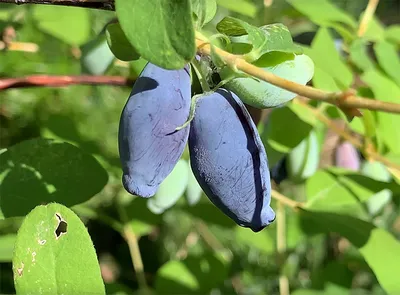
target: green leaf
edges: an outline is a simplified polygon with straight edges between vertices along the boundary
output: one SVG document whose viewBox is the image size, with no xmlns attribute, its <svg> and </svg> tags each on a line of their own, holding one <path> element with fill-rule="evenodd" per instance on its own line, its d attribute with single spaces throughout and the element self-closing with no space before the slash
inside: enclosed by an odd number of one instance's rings
<svg viewBox="0 0 400 295">
<path fill-rule="evenodd" d="M 345 210 L 353 206 L 358 206 L 369 199 L 375 194 L 380 191 L 396 185 L 387 183 L 389 182 L 376 180 L 353 171 L 335 168 L 324 170 L 320 170 L 309 179 L 308 179 L 306 184 L 307 196 L 307 207 L 316 210 L 338 211 Z"/>
<path fill-rule="evenodd" d="M 192 206 L 196 205 L 199 201 L 203 192 L 194 175 L 192 171 L 192 169 L 188 169 L 188 174 L 189 172 L 188 179 L 188 184 L 186 190 L 186 198 L 189 205 Z"/>
<path fill-rule="evenodd" d="M 215 0 L 191 0 L 191 4 L 193 12 L 195 15 L 195 19 L 196 27 L 199 28 L 203 27 L 206 23 L 210 22 L 214 17 L 216 13 L 217 9 L 217 4 Z"/>
<path fill-rule="evenodd" d="M 400 65 L 400 59 L 398 53 L 397 47 L 393 44 L 386 41 L 380 41 L 374 45 L 374 50 L 379 64 L 383 69 L 389 77 L 391 77 L 400 87 L 400 77 L 399 73 Z"/>
<path fill-rule="evenodd" d="M 305 49 L 305 53 L 311 57 L 315 65 L 315 72 L 313 80 L 314 86 L 321 89 L 330 90 L 327 86 L 326 82 L 320 83 L 321 79 L 317 76 L 324 74 L 329 76 L 333 81 L 336 87 L 341 90 L 347 89 L 351 86 L 353 79 L 353 74 L 349 67 L 345 63 L 336 48 L 334 41 L 327 28 L 321 27 L 312 42 L 311 49 Z"/>
<path fill-rule="evenodd" d="M 235 232 L 236 240 L 241 243 L 247 245 L 260 251 L 264 253 L 268 253 L 272 254 L 275 250 L 275 239 L 267 231 L 263 231 L 259 233 L 255 233 L 245 228 L 241 227 L 236 227 Z"/>
<path fill-rule="evenodd" d="M 255 4 L 249 1 L 245 0 L 235 0 L 234 2 L 230 0 L 217 0 L 217 4 L 220 6 L 237 13 L 250 17 L 255 17 L 257 12 L 257 8 Z"/>
<path fill-rule="evenodd" d="M 342 23 L 348 26 L 352 29 L 355 29 L 357 26 L 356 22 L 351 15 L 338 8 L 329 1 L 327 0 L 287 0 L 294 8 L 309 18 L 315 23 L 319 25 L 324 26 L 330 25 L 334 27 L 338 24 Z"/>
<path fill-rule="evenodd" d="M 42 5 L 37 5 L 33 7 L 33 17 L 40 29 L 45 32 L 71 45 L 79 46 L 85 43 L 89 39 L 91 25 L 90 21 L 89 10 L 82 8 L 78 8 L 54 6 Z"/>
<path fill-rule="evenodd" d="M 384 165 L 379 162 L 373 162 L 365 161 L 362 165 L 361 169 L 361 173 L 375 180 L 387 182 L 391 181 L 391 175 Z M 392 198 L 392 192 L 387 188 L 378 192 L 370 198 L 367 202 L 367 206 L 370 214 L 375 215 L 379 213 L 383 208 Z"/>
<path fill-rule="evenodd" d="M 316 171 L 318 167 L 320 156 L 320 150 L 318 141 L 316 133 L 312 130 L 308 136 L 303 140 L 296 147 L 292 149 L 287 158 L 286 165 L 288 175 L 290 179 L 296 182 L 300 182 L 312 176 Z"/>
<path fill-rule="evenodd" d="M 16 234 L 7 234 L 3 235 L 4 234 L 0 235 L 0 262 L 11 262 L 12 260 L 14 248 L 15 243 L 17 236 Z"/>
<path fill-rule="evenodd" d="M 119 23 L 110 23 L 106 29 L 106 36 L 108 45 L 114 55 L 120 60 L 124 61 L 139 60 L 140 56 L 135 49 L 128 40 L 121 28 Z"/>
<path fill-rule="evenodd" d="M 369 70 L 362 75 L 361 78 L 366 84 L 370 86 L 374 94 L 375 98 L 381 101 L 396 103 L 400 103 L 400 88 L 392 81 L 376 70 Z M 398 132 L 398 126 L 400 126 L 400 116 L 397 114 L 391 114 L 382 112 L 378 112 L 377 115 L 378 122 L 377 123 L 379 132 L 377 132 L 384 142 L 393 153 L 400 153 L 400 132 Z"/>
<path fill-rule="evenodd" d="M 242 101 L 252 106 L 259 108 L 265 108 L 274 107 L 286 103 L 298 95 L 263 81 L 250 78 L 236 78 L 228 83 L 224 86 L 238 95 Z M 257 62 L 253 63 L 260 67 L 265 71 L 270 72 L 278 76 L 297 83 L 304 85 L 312 78 L 314 71 L 314 65 L 311 59 L 305 55 L 301 55 L 283 54 L 279 52 L 271 52 L 262 56 Z M 228 72 L 230 68 L 225 68 L 220 74 L 222 79 L 226 78 L 224 72 Z M 286 56 L 284 61 L 281 61 L 282 54 Z M 292 58 L 287 58 L 288 55 Z"/>
<path fill-rule="evenodd" d="M 367 222 L 350 216 L 333 213 L 308 211 L 304 210 L 300 210 L 300 215 L 303 221 L 303 228 L 308 230 L 312 233 L 317 233 L 334 232 L 339 234 L 346 238 L 359 250 L 377 278 L 380 284 L 388 294 L 396 294 L 400 293 L 400 286 L 398 283 L 398 274 L 400 270 L 400 244 L 390 233 Z"/>
<path fill-rule="evenodd" d="M 387 26 L 385 33 L 385 39 L 386 39 L 391 42 L 395 43 L 400 44 L 400 25 L 392 25 L 388 27 Z"/>
<path fill-rule="evenodd" d="M 0 208 L 5 217 L 25 215 L 35 207 L 40 204 L 52 202 L 62 203 L 66 206 L 72 206 L 86 201 L 102 190 L 108 180 L 108 175 L 101 165 L 89 154 L 70 144 L 39 138 L 30 140 L 24 141 L 9 148 L 0 154 L 0 171 L 5 171 L 0 176 Z"/>
<path fill-rule="evenodd" d="M 189 169 L 188 164 L 185 160 L 181 159 L 177 163 L 173 170 L 161 184 L 155 196 L 154 196 L 148 200 L 148 207 L 153 213 L 159 214 L 163 212 L 173 206 L 183 194 L 185 191 L 188 183 L 189 173 Z"/>
<path fill-rule="evenodd" d="M 156 65 L 166 69 L 181 69 L 194 57 L 196 48 L 194 38 L 194 29 L 192 19 L 191 8 L 189 0 L 178 0 L 174 1 L 164 0 L 145 1 L 139 0 L 115 0 L 116 10 L 121 27 L 127 38 L 137 51 L 143 58 Z"/>
<path fill-rule="evenodd" d="M 107 70 L 112 64 L 115 58 L 113 54 L 110 50 L 105 37 L 103 34 L 98 36 L 94 39 L 85 44 L 81 48 L 82 55 L 81 60 L 82 72 L 94 75 L 99 75 L 104 74 Z"/>
<path fill-rule="evenodd" d="M 369 69 L 374 68 L 374 64 L 371 58 L 368 54 L 367 49 L 368 42 L 366 40 L 360 39 L 355 39 L 351 44 L 349 49 L 350 51 L 350 59 L 358 68 L 363 70 L 364 71 L 368 70 Z"/>
<path fill-rule="evenodd" d="M 210 291 L 211 289 L 224 281 L 228 275 L 226 266 L 220 258 L 212 254 L 206 254 L 199 257 L 189 257 L 183 261 L 171 260 L 165 264 L 158 270 L 155 281 L 155 289 L 158 294 L 204 294 Z"/>
<path fill-rule="evenodd" d="M 14 280 L 17 294 L 106 294 L 95 250 L 87 230 L 79 218 L 69 209 L 59 204 L 53 203 L 45 206 L 38 206 L 28 214 L 18 232 L 13 259 Z"/>
<path fill-rule="evenodd" d="M 279 23 L 267 25 L 259 28 L 251 25 L 244 21 L 231 17 L 226 17 L 217 24 L 217 30 L 221 33 L 234 36 L 244 35 L 237 39 L 232 39 L 233 42 L 251 44 L 253 47 L 251 51 L 243 56 L 247 61 L 252 62 L 258 59 L 266 53 L 275 51 L 288 53 L 301 54 L 302 52 L 301 48 L 294 44 L 290 33 L 286 26 Z"/>
<path fill-rule="evenodd" d="M 364 39 L 371 41 L 380 41 L 384 39 L 385 35 L 385 28 L 375 16 L 373 16 L 368 23 L 368 25 L 365 32 L 363 36 Z M 360 22 L 362 18 L 364 13 L 363 12 L 360 16 Z"/>
<path fill-rule="evenodd" d="M 303 120 L 292 110 L 288 107 L 274 109 L 271 113 L 266 124 L 266 127 L 261 137 L 265 145 L 267 143 L 275 150 L 282 153 L 288 153 L 299 144 L 303 139 L 307 137 L 313 127 Z"/>
</svg>

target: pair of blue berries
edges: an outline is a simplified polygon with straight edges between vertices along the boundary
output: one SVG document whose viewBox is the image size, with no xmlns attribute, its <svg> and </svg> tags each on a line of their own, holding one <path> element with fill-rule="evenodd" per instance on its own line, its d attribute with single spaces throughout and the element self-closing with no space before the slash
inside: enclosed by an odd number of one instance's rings
<svg viewBox="0 0 400 295">
<path fill-rule="evenodd" d="M 129 193 L 145 198 L 153 197 L 161 183 L 170 173 L 182 155 L 187 142 L 189 146 L 191 168 L 201 188 L 214 205 L 241 226 L 250 228 L 256 233 L 274 221 L 275 214 L 270 205 L 271 184 L 267 156 L 255 125 L 241 100 L 233 93 L 221 88 L 211 93 L 205 93 L 197 99 L 194 118 L 185 128 L 175 130 L 189 119 L 191 100 L 191 80 L 188 66 L 180 70 L 166 70 L 152 64 L 148 63 L 135 83 L 121 116 L 119 131 L 119 150 L 123 171 L 123 185 Z"/>
</svg>

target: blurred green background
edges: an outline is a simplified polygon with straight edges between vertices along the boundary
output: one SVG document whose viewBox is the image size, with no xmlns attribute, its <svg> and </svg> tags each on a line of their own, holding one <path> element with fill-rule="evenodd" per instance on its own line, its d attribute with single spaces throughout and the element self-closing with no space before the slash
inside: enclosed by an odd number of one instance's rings
<svg viewBox="0 0 400 295">
<path fill-rule="evenodd" d="M 188 179 L 184 185 L 173 178 L 168 184 L 182 195 L 173 207 L 161 209 L 162 214 L 153 213 L 144 199 L 130 197 L 122 188 L 120 179 L 121 175 L 117 146 L 119 117 L 131 89 L 123 86 L 79 86 L 59 88 L 20 88 L 0 91 L 0 148 L 7 148 L 28 139 L 39 137 L 53 138 L 69 142 L 94 155 L 108 173 L 108 183 L 102 191 L 87 202 L 73 208 L 86 224 L 98 255 L 108 294 L 131 294 L 139 288 L 133 269 L 128 246 L 113 224 L 113 220 L 130 223 L 138 239 L 147 283 L 160 294 L 279 294 L 279 280 L 287 280 L 292 294 L 386 294 L 357 248 L 336 233 L 313 230 L 313 223 L 306 222 L 290 209 L 284 209 L 287 251 L 281 254 L 277 252 L 277 222 L 258 234 L 237 226 L 210 203 L 194 183 L 187 165 L 188 153 L 184 154 L 183 159 Z M 21 6 L 0 4 L 0 30 L 5 38 L 9 37 L 20 44 L 22 50 L 0 50 L 0 79 L 38 74 L 57 75 L 102 74 L 136 78 L 146 62 L 142 60 L 126 63 L 114 59 L 101 32 L 106 24 L 116 15 L 112 12 L 87 9 L 32 5 Z M 323 21 L 327 24 L 334 39 L 344 39 L 344 45 L 340 49 L 345 56 L 343 62 L 357 81 L 364 70 L 360 65 L 367 63 L 363 59 L 359 64 L 345 44 L 354 44 L 355 35 L 342 24 L 343 16 L 338 16 L 330 10 L 307 14 L 289 1 L 250 1 L 220 0 L 216 17 L 205 29 L 215 32 L 215 26 L 224 16 L 231 15 L 258 26 L 278 22 L 287 25 L 295 41 L 308 47 Z M 21 217 L 0 219 L 0 294 L 14 293 L 11 262 L 16 233 L 21 223 Z M 400 22 L 400 1 L 380 1 L 376 14 L 375 26 L 365 47 L 368 62 L 376 63 L 376 58 L 370 46 L 390 26 Z M 376 213 L 365 217 L 359 217 L 391 232 L 396 238 L 400 238 L 400 214 L 398 198 L 389 198 Z M 331 1 L 341 12 L 357 22 L 367 4 L 367 0 Z M 307 198 L 306 181 L 295 183 L 287 179 L 281 183 L 279 191 L 301 202 Z M 314 86 L 328 90 L 337 90 L 320 71 Z M 323 68 L 323 63 L 331 57 L 314 59 L 312 48 L 305 52 L 313 58 L 317 68 Z M 350 127 L 354 131 L 363 132 L 360 121 L 356 119 Z M 363 89 L 371 97 L 371 85 L 349 83 Z M 327 114 L 333 119 L 344 118 L 328 108 Z M 389 150 L 383 144 L 382 153 L 400 154 L 399 150 Z M 39 47 L 36 52 L 26 52 L 32 43 Z M 395 32 L 392 38 L 399 50 L 399 36 Z M 327 129 L 317 124 L 315 128 L 326 135 Z M 120 206 L 126 208 L 127 216 L 121 216 Z M 338 22 L 330 21 L 328 17 L 339 17 Z M 305 4 L 313 6 L 314 1 L 303 0 Z M 298 127 L 294 122 L 291 127 L 295 134 Z M 264 120 L 259 123 L 260 130 L 264 129 Z M 273 200 L 273 209 L 279 206 Z"/>
</svg>

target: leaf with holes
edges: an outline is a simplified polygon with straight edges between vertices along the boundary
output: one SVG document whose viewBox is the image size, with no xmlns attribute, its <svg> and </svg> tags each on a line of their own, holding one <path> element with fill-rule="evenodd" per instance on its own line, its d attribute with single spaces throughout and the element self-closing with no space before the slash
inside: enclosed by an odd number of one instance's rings
<svg viewBox="0 0 400 295">
<path fill-rule="evenodd" d="M 13 269 L 15 286 L 17 294 L 105 294 L 105 291 L 95 250 L 87 230 L 77 215 L 67 208 L 59 204 L 54 203 L 44 206 L 38 206 L 27 215 L 18 232 L 15 247 L 13 259 Z"/>
<path fill-rule="evenodd" d="M 195 22 L 197 28 L 200 28 L 205 24 L 211 21 L 215 15 L 217 10 L 217 5 L 215 0 L 191 0 L 191 4 L 194 16 Z"/>
<path fill-rule="evenodd" d="M 23 216 L 30 212 L 35 206 L 46 203 L 55 202 L 61 203 L 67 206 L 72 206 L 86 201 L 102 190 L 108 180 L 108 174 L 93 156 L 70 144 L 42 138 L 36 138 L 19 143 L 3 151 L 0 155 L 0 216 L 8 217 L 17 216 Z"/>
<path fill-rule="evenodd" d="M 191 6 L 189 0 L 177 0 L 173 1 L 165 0 L 144 1 L 140 0 L 115 0 L 116 10 L 121 27 L 129 41 L 143 58 L 156 65 L 166 69 L 181 69 L 194 57 L 196 48 L 195 46 L 194 29 L 192 18 Z"/>
<path fill-rule="evenodd" d="M 245 54 L 244 57 L 247 61 L 252 62 L 258 59 L 263 55 L 267 53 L 276 51 L 281 52 L 297 54 L 302 54 L 302 48 L 294 44 L 290 33 L 287 27 L 279 23 L 267 25 L 259 28 L 251 25 L 244 21 L 231 17 L 226 17 L 217 24 L 217 30 L 221 33 L 231 36 L 232 42 L 242 44 L 251 44 L 252 48 L 250 52 Z"/>
</svg>

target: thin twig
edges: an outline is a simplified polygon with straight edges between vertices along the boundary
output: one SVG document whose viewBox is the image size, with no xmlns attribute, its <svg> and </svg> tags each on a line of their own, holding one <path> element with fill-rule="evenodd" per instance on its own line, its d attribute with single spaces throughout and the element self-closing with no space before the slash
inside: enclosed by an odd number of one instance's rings
<svg viewBox="0 0 400 295">
<path fill-rule="evenodd" d="M 384 164 L 388 167 L 400 171 L 400 165 L 394 163 L 389 160 L 378 153 L 374 150 L 370 149 L 364 149 L 364 145 L 362 141 L 355 137 L 347 131 L 339 127 L 330 119 L 322 113 L 301 100 L 295 99 L 293 102 L 301 105 L 310 110 L 314 115 L 317 119 L 323 123 L 333 131 L 359 149 L 363 150 L 364 153 L 369 157 Z"/>
<path fill-rule="evenodd" d="M 5 3 L 21 5 L 26 4 L 37 4 L 54 5 L 69 6 L 89 8 L 108 10 L 114 10 L 115 8 L 114 4 L 114 0 L 0 0 L 0 3 Z"/>
<path fill-rule="evenodd" d="M 335 105 L 343 109 L 347 114 L 354 115 L 359 115 L 358 108 L 382 111 L 390 113 L 400 113 L 400 104 L 391 103 L 382 101 L 374 100 L 357 96 L 350 90 L 342 92 L 328 92 L 308 86 L 302 85 L 279 77 L 271 73 L 265 71 L 247 62 L 239 56 L 231 54 L 219 48 L 215 48 L 215 50 L 227 64 L 255 77 L 279 87 L 295 93 L 315 100 L 322 101 Z M 0 0 L 0 3 L 27 4 L 41 4 L 60 5 L 93 8 L 114 10 L 114 0 Z M 196 44 L 198 52 L 208 55 L 212 54 L 209 42 L 204 41 L 201 34 L 197 33 Z M 365 13 L 363 23 L 368 23 L 368 18 L 371 18 L 379 0 L 370 0 L 370 1 Z"/>
<path fill-rule="evenodd" d="M 326 102 L 346 109 L 361 108 L 384 111 L 391 113 L 400 113 L 400 104 L 384 102 L 356 96 L 353 95 L 351 90 L 343 92 L 328 92 L 308 86 L 302 85 L 280 77 L 255 66 L 245 61 L 241 56 L 232 54 L 216 47 L 214 49 L 224 62 L 230 66 L 269 83 L 297 94 L 303 96 L 316 100 Z M 196 38 L 196 44 L 199 52 L 206 55 L 211 55 L 211 46 L 209 42 Z"/>
<path fill-rule="evenodd" d="M 140 289 L 144 290 L 148 290 L 148 286 L 146 280 L 143 263 L 138 242 L 138 239 L 132 228 L 130 221 L 128 217 L 125 208 L 121 204 L 117 204 L 117 207 L 121 221 L 124 224 L 122 234 L 124 238 L 128 245 L 132 262 L 135 272 L 138 284 Z"/>
<path fill-rule="evenodd" d="M 140 289 L 147 289 L 147 284 L 144 272 L 144 268 L 138 243 L 138 241 L 137 237 L 133 231 L 131 226 L 129 223 L 124 226 L 123 235 L 128 245 L 132 261 Z"/>
<path fill-rule="evenodd" d="M 272 190 L 271 193 L 272 198 L 276 199 L 279 202 L 293 209 L 301 208 L 304 205 L 300 202 L 298 202 L 291 199 L 281 194 L 275 190 Z"/>
<path fill-rule="evenodd" d="M 0 90 L 12 88 L 31 87 L 61 87 L 73 85 L 103 85 L 126 86 L 132 86 L 135 81 L 125 77 L 119 76 L 92 76 L 88 75 L 74 76 L 62 76 L 38 75 L 26 76 L 28 77 L 10 78 L 0 79 Z"/>
<path fill-rule="evenodd" d="M 359 36 L 357 37 L 362 37 L 365 33 L 367 30 L 369 24 L 374 14 L 376 9 L 379 2 L 379 0 L 369 0 L 368 4 L 365 11 L 360 23 L 357 34 Z"/>
<path fill-rule="evenodd" d="M 289 281 L 287 276 L 283 272 L 283 266 L 285 261 L 286 249 L 286 216 L 284 204 L 278 201 L 277 208 L 276 220 L 277 226 L 277 249 L 279 261 L 280 270 L 279 283 L 279 289 L 280 295 L 289 295 Z"/>
<path fill-rule="evenodd" d="M 35 53 L 39 50 L 39 46 L 37 44 L 28 42 L 13 42 L 15 41 L 4 43 L 6 42 L 0 41 L 0 50 L 15 51 L 27 52 L 31 53 Z"/>
<path fill-rule="evenodd" d="M 216 252 L 220 252 L 224 257 L 227 261 L 231 260 L 233 255 L 230 249 L 224 247 L 223 245 L 214 235 L 208 228 L 204 222 L 199 219 L 195 221 L 194 225 L 197 231 L 207 245 L 210 249 Z"/>
</svg>

